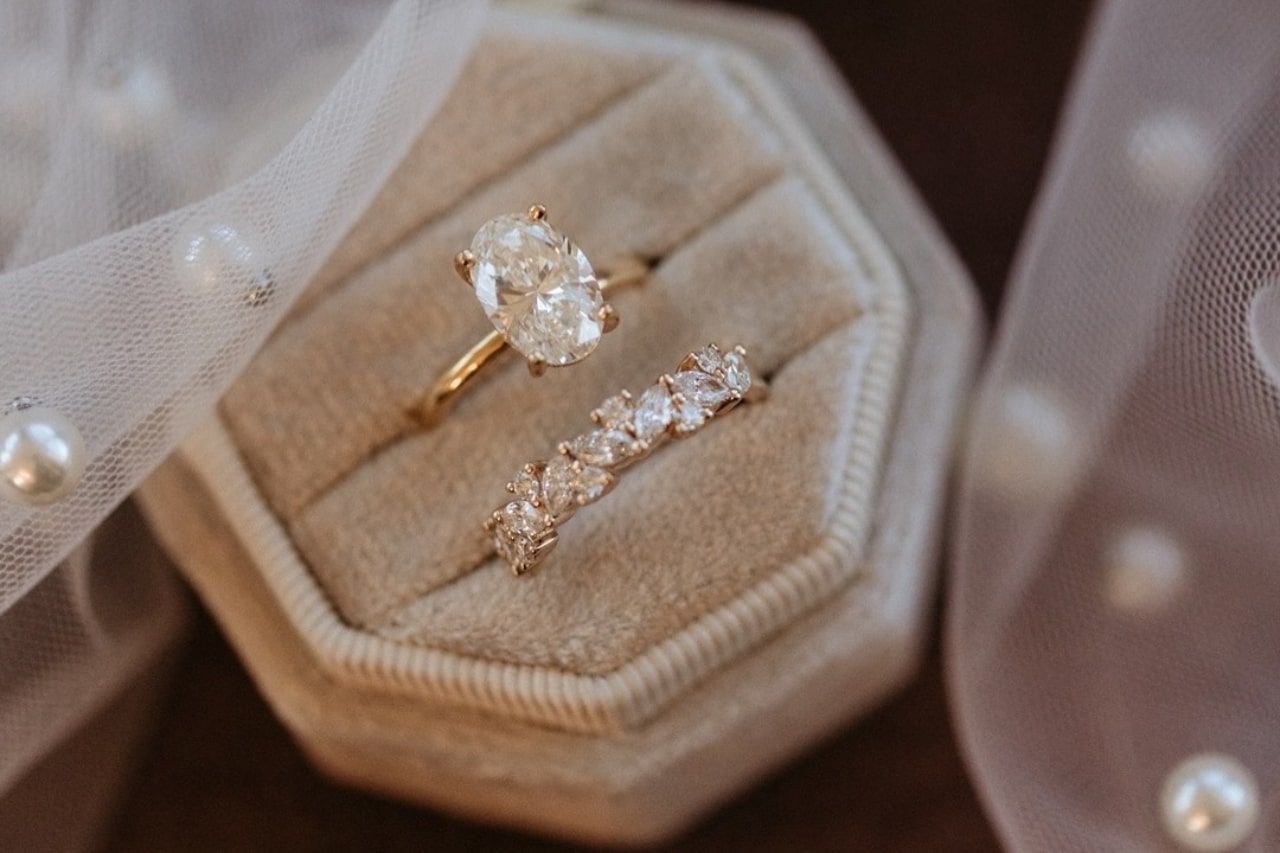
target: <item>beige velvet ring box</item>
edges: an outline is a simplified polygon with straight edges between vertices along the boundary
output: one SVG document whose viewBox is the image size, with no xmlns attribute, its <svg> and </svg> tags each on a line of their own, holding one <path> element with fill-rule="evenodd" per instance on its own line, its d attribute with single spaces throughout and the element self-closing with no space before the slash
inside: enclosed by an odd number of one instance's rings
<svg viewBox="0 0 1280 853">
<path fill-rule="evenodd" d="M 387 187 L 212 416 L 146 484 L 140 497 L 153 527 L 234 644 L 260 689 L 320 770 L 347 783 L 467 816 L 589 842 L 632 844 L 665 838 L 882 699 L 912 673 L 924 635 L 945 473 L 979 331 L 965 278 L 861 117 L 803 33 L 776 19 L 648 3 L 610 4 L 577 14 L 498 13 L 449 99 Z M 485 219 L 540 202 L 598 265 L 634 254 L 656 263 L 647 283 L 610 297 L 623 321 L 589 360 L 535 379 L 514 359 L 477 382 L 435 430 L 416 429 L 406 405 L 489 328 L 470 291 L 454 278 L 451 259 Z M 517 580 L 494 555 L 482 525 L 516 470 L 588 427 L 587 413 L 620 388 L 640 390 L 706 342 L 743 343 L 772 393 L 633 467 L 607 498 L 578 512 L 543 571 Z"/>
</svg>

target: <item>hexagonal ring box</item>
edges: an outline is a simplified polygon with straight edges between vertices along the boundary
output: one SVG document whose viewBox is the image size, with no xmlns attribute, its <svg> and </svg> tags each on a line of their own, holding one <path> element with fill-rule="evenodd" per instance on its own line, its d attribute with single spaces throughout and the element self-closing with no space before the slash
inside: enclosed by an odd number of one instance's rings
<svg viewBox="0 0 1280 853">
<path fill-rule="evenodd" d="M 142 502 L 155 530 L 220 623 L 268 700 L 320 770 L 348 783 L 468 816 L 587 842 L 631 844 L 665 838 L 883 698 L 912 673 L 925 628 L 945 474 L 980 329 L 967 280 L 870 130 L 803 33 L 775 19 L 662 5 L 613 3 L 589 14 L 499 13 L 445 105 L 389 184 L 216 411 L 142 489 Z M 632 256 L 653 261 L 647 282 L 610 297 L 623 321 L 588 360 L 535 379 L 512 361 L 476 383 L 434 430 L 416 429 L 405 402 L 487 331 L 487 320 L 452 272 L 452 258 L 484 221 L 539 201 L 597 264 Z M 583 429 L 593 407 L 622 388 L 642 389 L 706 342 L 743 343 L 771 393 L 632 467 L 607 498 L 579 510 L 540 573 L 513 579 L 482 527 L 514 471 Z"/>
</svg>

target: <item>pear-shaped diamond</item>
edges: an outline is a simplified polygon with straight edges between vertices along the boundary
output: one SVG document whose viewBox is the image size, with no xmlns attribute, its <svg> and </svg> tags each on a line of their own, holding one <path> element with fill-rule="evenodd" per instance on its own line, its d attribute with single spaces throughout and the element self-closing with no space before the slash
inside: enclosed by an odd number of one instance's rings
<svg viewBox="0 0 1280 853">
<path fill-rule="evenodd" d="M 540 472 L 537 466 L 530 465 L 520 471 L 510 485 L 509 490 L 515 497 L 526 502 L 535 503 L 539 501 L 541 497 L 540 482 L 539 478 Z"/>
<path fill-rule="evenodd" d="M 495 217 L 479 229 L 470 248 L 476 258 L 469 274 L 476 295 L 496 329 L 522 354 L 554 366 L 568 365 L 588 356 L 598 344 L 604 328 L 602 316 L 603 299 L 595 273 L 583 252 L 543 219 L 514 214 Z"/>
<path fill-rule="evenodd" d="M 595 411 L 593 416 L 601 426 L 612 429 L 629 430 L 631 426 L 633 410 L 630 396 L 624 392 L 608 399 Z"/>
<path fill-rule="evenodd" d="M 613 482 L 613 475 L 597 467 L 576 462 L 564 456 L 558 456 L 549 462 L 543 475 L 543 491 L 546 497 L 548 511 L 558 517 L 573 508 L 599 499 Z"/>
<path fill-rule="evenodd" d="M 497 512 L 496 521 L 492 532 L 495 549 L 500 556 L 507 561 L 518 574 L 531 570 L 545 554 L 551 541 L 555 536 L 553 520 L 547 512 L 524 500 L 516 500 L 508 503 Z"/>
</svg>

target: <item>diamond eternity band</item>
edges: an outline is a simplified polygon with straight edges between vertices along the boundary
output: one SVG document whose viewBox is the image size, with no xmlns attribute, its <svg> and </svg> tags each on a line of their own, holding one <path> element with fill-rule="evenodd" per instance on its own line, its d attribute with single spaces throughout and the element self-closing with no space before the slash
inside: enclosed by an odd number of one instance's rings
<svg viewBox="0 0 1280 853">
<path fill-rule="evenodd" d="M 506 488 L 513 498 L 495 510 L 485 524 L 496 550 L 517 577 L 529 574 L 541 565 L 559 541 L 559 527 L 580 508 L 599 500 L 613 488 L 621 470 L 646 457 L 669 440 L 687 437 L 745 400 L 762 397 L 766 385 L 753 377 L 741 345 L 724 352 L 714 343 L 683 358 L 675 373 L 664 375 L 636 397 L 625 391 L 608 399 L 590 415 L 597 427 L 558 446 L 558 454 L 551 459 L 526 464 Z"/>
</svg>

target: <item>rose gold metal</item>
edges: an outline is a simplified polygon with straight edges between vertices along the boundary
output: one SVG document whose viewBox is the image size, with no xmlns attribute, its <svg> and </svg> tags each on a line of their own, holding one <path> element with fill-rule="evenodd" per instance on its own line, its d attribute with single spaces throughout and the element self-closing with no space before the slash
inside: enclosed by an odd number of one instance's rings
<svg viewBox="0 0 1280 853">
<path fill-rule="evenodd" d="M 459 276 L 468 286 L 473 286 L 472 278 L 471 274 L 477 259 L 475 255 L 469 248 L 460 252 L 455 256 L 454 263 L 455 270 Z"/>
</svg>

